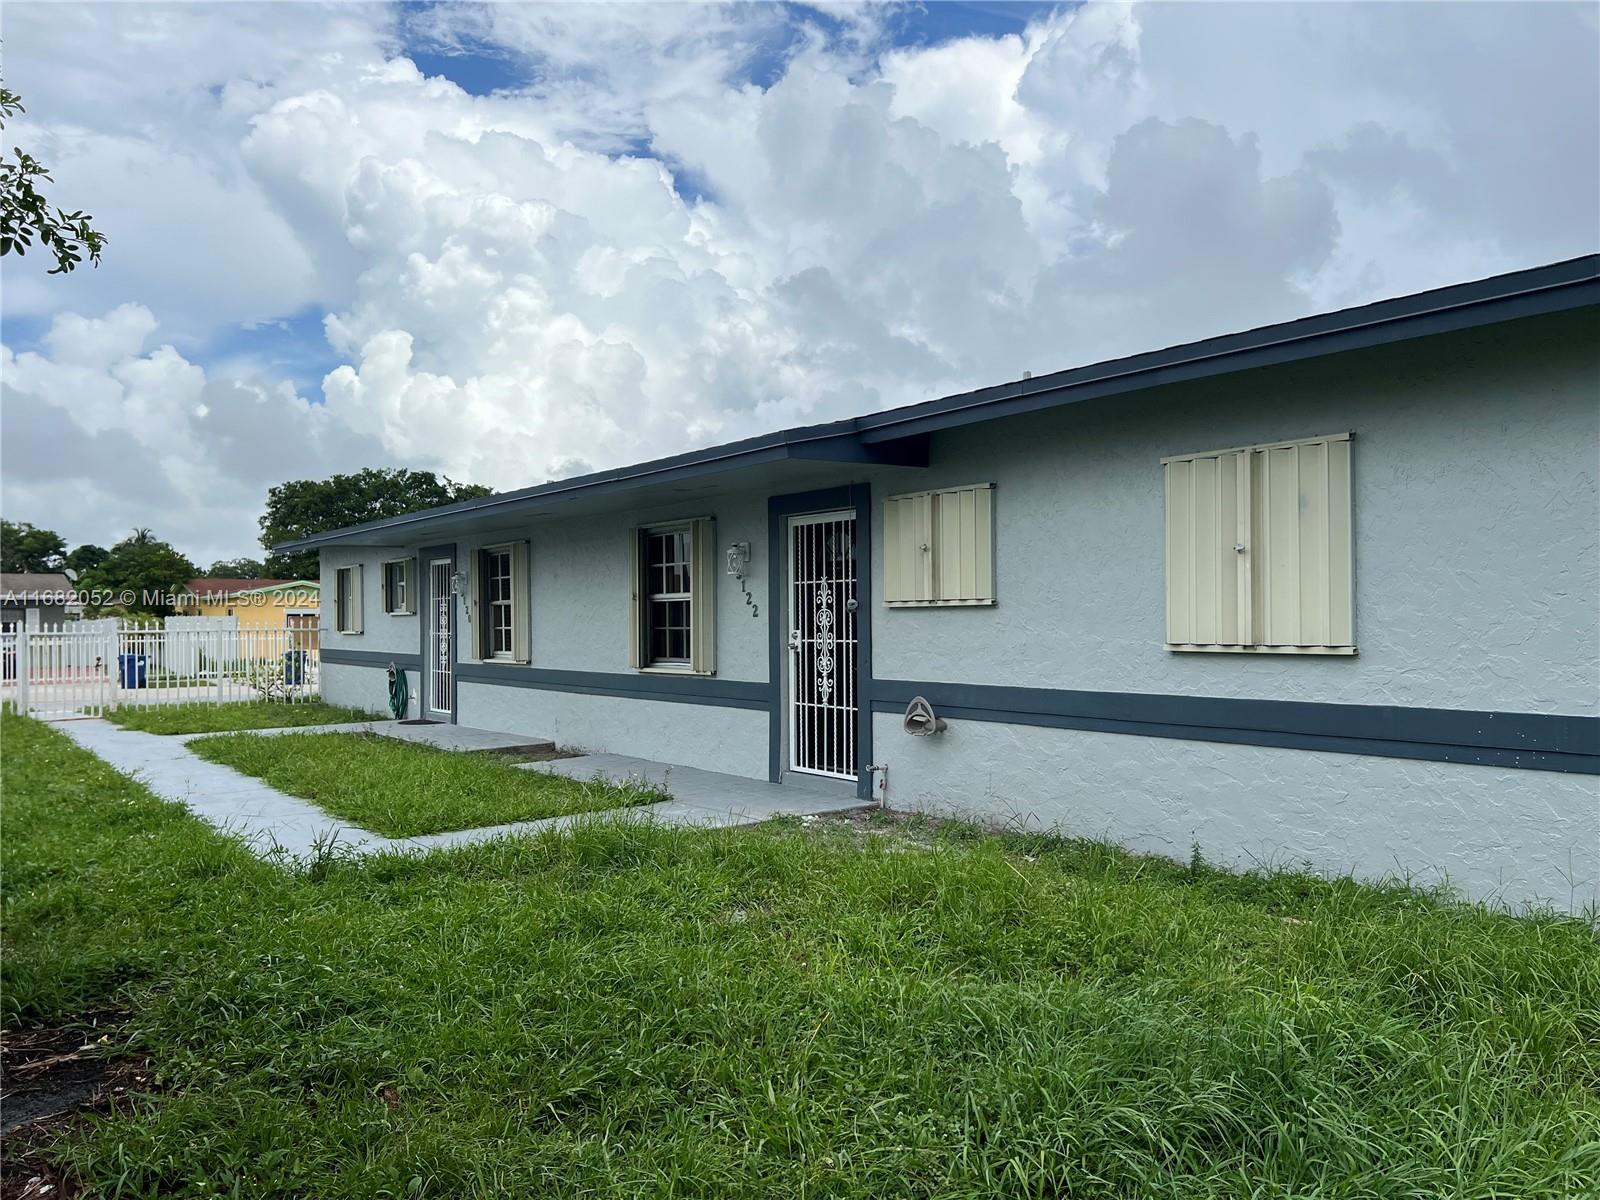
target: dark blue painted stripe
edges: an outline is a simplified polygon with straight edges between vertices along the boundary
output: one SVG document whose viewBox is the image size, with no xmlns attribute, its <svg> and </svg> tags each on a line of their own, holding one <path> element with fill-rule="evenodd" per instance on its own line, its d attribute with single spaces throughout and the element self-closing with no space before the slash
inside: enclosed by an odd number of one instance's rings
<svg viewBox="0 0 1600 1200">
<path fill-rule="evenodd" d="M 327 664 L 386 668 L 392 663 L 402 669 L 421 670 L 421 655 L 416 653 L 386 652 L 324 648 L 319 653 L 320 662 Z"/>
<path fill-rule="evenodd" d="M 651 700 L 764 710 L 771 706 L 771 688 L 765 683 L 730 680 L 712 676 L 616 673 L 556 670 L 512 665 L 463 663 L 455 668 L 458 682 Z"/>
<path fill-rule="evenodd" d="M 915 695 L 924 695 L 947 718 L 1184 739 L 1600 775 L 1600 718 L 1558 715 L 1115 692 L 1099 692 L 875 679 L 871 692 L 873 712 L 898 713 Z"/>
<path fill-rule="evenodd" d="M 1600 717 L 1116 692 L 1101 692 L 875 679 L 865 685 L 871 702 L 863 713 L 900 713 L 913 696 L 923 695 L 948 719 L 1104 732 L 1172 739 L 1322 751 L 1404 759 L 1600 775 Z M 768 711 L 771 715 L 769 742 L 772 770 L 781 777 L 782 714 L 776 690 L 770 684 L 705 677 L 570 671 L 469 663 L 457 665 L 457 677 L 461 682 Z M 391 661 L 406 669 L 420 669 L 420 655 L 329 649 L 321 654 L 325 663 L 385 668 Z"/>
</svg>

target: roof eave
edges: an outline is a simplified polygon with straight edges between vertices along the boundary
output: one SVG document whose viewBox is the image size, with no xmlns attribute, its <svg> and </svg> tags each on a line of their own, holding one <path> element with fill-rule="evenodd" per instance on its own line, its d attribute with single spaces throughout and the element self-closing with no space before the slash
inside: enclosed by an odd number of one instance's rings
<svg viewBox="0 0 1600 1200">
<path fill-rule="evenodd" d="M 1535 316 L 1600 305 L 1600 254 L 1586 258 L 1452 287 L 1087 366 L 932 401 L 913 410 L 893 410 L 863 418 L 862 440 L 899 439 L 911 433 L 927 433 L 1085 400 L 1465 330 Z M 1484 291 L 1483 285 L 1517 277 L 1530 276 L 1522 287 Z"/>
<path fill-rule="evenodd" d="M 858 435 L 856 418 L 824 425 L 787 430 L 747 440 L 530 488 L 418 511 L 274 545 L 273 553 L 296 552 L 392 531 L 403 537 L 464 516 L 560 503 L 574 498 L 601 495 L 786 461 L 829 462 L 920 467 L 928 464 L 928 439 L 917 437 L 866 442 Z"/>
</svg>

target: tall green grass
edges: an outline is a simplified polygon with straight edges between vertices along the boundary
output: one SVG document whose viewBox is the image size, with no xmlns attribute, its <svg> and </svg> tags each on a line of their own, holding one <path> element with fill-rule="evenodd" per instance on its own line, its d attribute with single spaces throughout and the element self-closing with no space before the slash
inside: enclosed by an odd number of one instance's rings
<svg viewBox="0 0 1600 1200">
<path fill-rule="evenodd" d="M 916 839 L 777 825 L 720 834 L 604 825 L 416 858 L 326 859 L 297 872 L 262 864 L 39 724 L 4 719 L 5 1002 L 8 1020 L 54 1018 L 113 1002 L 131 1007 L 130 1039 L 159 1063 L 165 1090 L 119 1116 L 92 1119 L 55 1149 L 101 1195 L 703 1197 L 1563 1197 L 1592 1195 L 1600 1164 L 1600 947 L 1588 924 L 1547 915 L 1516 919 L 1407 892 L 1290 876 L 1248 877 L 1141 860 L 1089 843 L 936 833 Z"/>
<path fill-rule="evenodd" d="M 189 749 L 201 757 L 262 779 L 274 788 L 311 801 L 328 812 L 387 837 L 407 837 L 654 803 L 668 798 L 664 792 L 648 787 L 570 778 L 522 768 L 495 754 L 455 752 L 374 734 L 308 733 L 257 735 L 242 733 L 205 738 L 189 743 Z"/>
<path fill-rule="evenodd" d="M 127 729 L 157 734 L 174 735 L 307 726 L 376 720 L 375 714 L 356 708 L 336 706 L 321 702 L 242 701 L 233 703 L 150 706 L 127 705 L 108 712 L 107 719 Z"/>
</svg>

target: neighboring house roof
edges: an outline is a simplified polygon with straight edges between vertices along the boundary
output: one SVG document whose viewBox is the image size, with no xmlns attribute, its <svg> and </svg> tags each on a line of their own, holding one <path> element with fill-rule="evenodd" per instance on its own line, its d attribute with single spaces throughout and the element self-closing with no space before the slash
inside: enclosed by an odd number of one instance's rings
<svg viewBox="0 0 1600 1200">
<path fill-rule="evenodd" d="M 76 585 L 63 573 L 0 573 L 0 596 L 6 604 L 40 603 L 35 597 L 42 593 L 47 595 L 46 603 L 60 605 L 67 604 L 68 594 L 76 591 Z"/>
<path fill-rule="evenodd" d="M 210 601 L 219 601 L 242 593 L 280 587 L 297 581 L 277 579 L 220 578 L 201 577 L 189 580 L 184 587 L 184 591 Z"/>
<path fill-rule="evenodd" d="M 1082 401 L 1489 325 L 1600 304 L 1600 254 L 1570 260 L 1030 378 L 839 421 L 796 428 L 661 459 L 334 530 L 274 546 L 280 552 L 345 542 L 373 545 L 415 541 L 467 521 L 508 521 L 583 497 L 693 479 L 737 469 L 791 464 L 848 463 L 926 466 L 930 433 Z"/>
<path fill-rule="evenodd" d="M 286 592 L 320 592 L 320 581 L 314 580 L 292 580 L 274 583 L 255 588 L 247 589 L 235 594 L 240 596 Z"/>
</svg>

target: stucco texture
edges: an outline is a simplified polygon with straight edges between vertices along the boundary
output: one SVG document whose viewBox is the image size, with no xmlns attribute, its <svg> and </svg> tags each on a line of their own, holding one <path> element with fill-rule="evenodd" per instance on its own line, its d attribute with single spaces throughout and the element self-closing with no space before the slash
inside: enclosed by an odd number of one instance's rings
<svg viewBox="0 0 1600 1200">
<path fill-rule="evenodd" d="M 385 668 L 325 663 L 321 667 L 321 696 L 327 703 L 355 707 L 381 715 L 389 715 L 388 683 Z M 407 717 L 419 717 L 418 675 L 415 670 L 405 671 L 409 692 Z"/>
<path fill-rule="evenodd" d="M 757 558 L 746 584 L 753 592 L 764 578 L 766 515 L 765 493 L 720 496 L 712 507 L 703 502 L 659 504 L 629 512 L 532 523 L 524 530 L 461 543 L 462 562 L 470 563 L 477 548 L 522 536 L 530 541 L 532 665 L 550 669 L 629 673 L 630 539 L 637 526 L 714 516 L 719 552 L 733 541 L 750 542 Z M 757 595 L 760 617 L 753 618 L 734 577 L 728 576 L 721 561 L 716 566 L 716 675 L 726 679 L 760 682 L 767 680 L 766 606 Z M 464 637 L 457 645 L 462 661 L 472 659 L 472 647 Z"/>
<path fill-rule="evenodd" d="M 876 610 L 874 644 L 876 677 L 1024 686 L 1591 715 L 1600 712 L 1600 508 L 1596 482 L 1600 426 L 1600 321 L 1582 316 L 1546 319 L 1249 373 L 975 427 L 935 438 L 933 463 L 917 488 L 994 481 L 997 604 L 994 608 Z M 1162 456 L 1345 432 L 1353 431 L 1356 658 L 1165 651 Z"/>
<path fill-rule="evenodd" d="M 1091 402 L 933 436 L 931 466 L 922 470 L 820 464 L 812 486 L 871 481 L 874 580 L 882 580 L 883 497 L 897 492 L 994 482 L 997 603 L 993 608 L 871 609 L 874 675 L 879 679 L 1593 716 L 1600 712 L 1600 351 L 1600 319 L 1590 313 L 1542 318 Z M 1183 858 L 1195 841 L 1212 861 L 1282 863 L 1371 877 L 1407 873 L 1424 882 L 1445 878 L 1471 896 L 1582 907 L 1595 901 L 1600 868 L 1600 785 L 1590 776 L 959 721 L 941 738 L 909 739 L 891 714 L 876 716 L 873 762 L 889 767 L 889 803 L 1040 824 Z M 1176 653 L 1165 650 L 1162 456 L 1347 432 L 1352 432 L 1356 657 Z M 767 493 L 754 474 L 748 492 L 641 494 L 633 511 L 538 518 L 484 540 L 529 539 L 533 666 L 627 677 L 628 530 L 641 523 L 714 515 L 719 549 L 746 540 L 754 551 L 747 582 L 762 610 L 753 618 L 736 581 L 717 570 L 717 673 L 723 679 L 766 682 L 769 626 L 778 598 L 766 596 Z M 458 720 L 487 729 L 546 736 L 568 745 L 765 778 L 768 716 L 760 711 L 471 683 L 459 684 Z M 364 635 L 326 634 L 326 647 L 417 653 L 417 620 L 382 615 L 376 564 L 397 552 L 330 550 L 323 554 L 326 595 L 337 564 L 366 562 Z M 381 671 L 325 667 L 329 699 L 354 704 L 381 694 Z M 472 659 L 470 628 L 459 620 L 461 659 Z"/>
<path fill-rule="evenodd" d="M 767 778 L 767 715 L 765 711 L 498 686 L 464 681 L 457 686 L 460 724 L 499 732 L 526 733 L 536 731 L 564 748 L 594 753 L 609 752 L 755 779 Z"/>
<path fill-rule="evenodd" d="M 416 614 L 392 615 L 383 611 L 382 582 L 382 562 L 408 557 L 415 561 L 414 551 L 385 550 L 381 551 L 333 547 L 321 552 L 321 595 L 324 599 L 321 609 L 321 644 L 324 649 L 391 653 L 418 654 L 420 641 L 419 618 Z M 338 633 L 335 628 L 336 572 L 340 567 L 362 564 L 362 633 Z"/>
<path fill-rule="evenodd" d="M 889 806 L 949 814 L 1111 841 L 1137 851 L 1186 860 L 1196 844 L 1207 861 L 1238 868 L 1278 866 L 1373 879 L 1408 878 L 1421 886 L 1445 882 L 1465 896 L 1515 907 L 1537 902 L 1576 912 L 1600 903 L 1600 794 L 1595 777 L 966 721 L 956 721 L 939 737 L 913 738 L 901 731 L 898 716 L 879 713 L 873 726 L 878 759 L 889 763 Z"/>
</svg>

